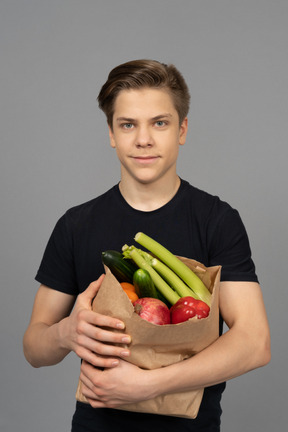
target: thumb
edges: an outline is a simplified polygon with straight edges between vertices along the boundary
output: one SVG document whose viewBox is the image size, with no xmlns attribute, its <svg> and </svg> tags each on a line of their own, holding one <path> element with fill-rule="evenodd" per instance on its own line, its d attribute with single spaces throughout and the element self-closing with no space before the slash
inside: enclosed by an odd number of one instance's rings
<svg viewBox="0 0 288 432">
<path fill-rule="evenodd" d="M 105 276 L 105 274 L 103 274 L 95 281 L 91 282 L 85 291 L 84 291 L 81 296 L 83 298 L 81 299 L 87 301 L 91 306 L 92 301 L 96 295 L 99 290 Z"/>
</svg>

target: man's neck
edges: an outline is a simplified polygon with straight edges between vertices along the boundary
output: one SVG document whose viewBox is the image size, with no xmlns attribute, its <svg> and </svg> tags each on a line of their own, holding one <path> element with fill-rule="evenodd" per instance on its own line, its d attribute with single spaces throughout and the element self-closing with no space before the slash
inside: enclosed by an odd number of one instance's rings
<svg viewBox="0 0 288 432">
<path fill-rule="evenodd" d="M 175 178 L 170 179 L 166 182 L 161 181 L 150 184 L 141 183 L 137 182 L 126 182 L 123 180 L 120 181 L 119 186 L 120 191 L 122 195 L 129 205 L 137 210 L 146 211 L 152 211 L 157 209 L 163 206 L 169 202 L 174 196 L 179 188 L 180 184 L 180 179 L 176 174 Z"/>
</svg>

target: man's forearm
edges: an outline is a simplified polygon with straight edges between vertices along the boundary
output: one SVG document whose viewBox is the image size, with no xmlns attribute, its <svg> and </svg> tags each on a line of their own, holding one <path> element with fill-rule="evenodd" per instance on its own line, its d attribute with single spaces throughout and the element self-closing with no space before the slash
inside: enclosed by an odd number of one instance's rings
<svg viewBox="0 0 288 432">
<path fill-rule="evenodd" d="M 27 360 L 33 367 L 37 367 L 53 365 L 58 363 L 69 354 L 70 350 L 64 346 L 63 341 L 61 338 L 61 326 L 63 326 L 65 319 L 51 326 L 44 323 L 36 323 L 30 326 L 26 332 L 23 339 L 24 353 Z"/>
<path fill-rule="evenodd" d="M 166 392 L 173 392 L 197 389 L 217 384 L 241 375 L 251 370 L 266 365 L 270 360 L 270 333 L 261 290 L 259 284 L 251 282 L 222 282 L 220 286 L 219 306 L 221 314 L 229 329 L 211 345 L 193 357 L 181 363 L 169 366 L 160 371 L 158 379 L 162 379 Z M 154 380 L 157 384 L 157 375 Z M 156 385 L 157 390 L 160 385 Z"/>
<path fill-rule="evenodd" d="M 223 335 L 211 345 L 191 358 L 179 363 L 163 368 L 151 372 L 150 379 L 152 384 L 155 388 L 155 395 L 183 391 L 194 390 L 223 382 L 248 372 L 253 369 L 263 366 L 269 362 L 270 358 L 269 339 L 268 335 L 258 340 L 251 339 L 247 332 L 233 328 Z"/>
</svg>

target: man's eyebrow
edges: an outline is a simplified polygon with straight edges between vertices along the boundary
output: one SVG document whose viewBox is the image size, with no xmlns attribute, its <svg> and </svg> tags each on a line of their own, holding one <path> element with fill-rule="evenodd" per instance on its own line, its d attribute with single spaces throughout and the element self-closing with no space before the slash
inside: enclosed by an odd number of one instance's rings
<svg viewBox="0 0 288 432">
<path fill-rule="evenodd" d="M 160 114 L 151 118 L 152 121 L 156 121 L 160 119 L 167 118 L 171 118 L 172 116 L 172 114 L 168 113 L 162 113 L 164 114 Z M 120 122 L 124 122 L 131 123 L 136 121 L 136 119 L 128 117 L 119 117 L 115 119 L 117 120 L 115 121 Z"/>
<path fill-rule="evenodd" d="M 172 117 L 172 114 L 168 113 L 165 113 L 158 115 L 152 118 L 153 121 L 156 121 L 160 119 L 167 118 L 167 117 L 170 118 Z"/>
<path fill-rule="evenodd" d="M 119 117 L 115 120 L 118 122 L 128 122 L 126 123 L 134 122 L 135 120 L 135 119 L 127 117 Z"/>
</svg>

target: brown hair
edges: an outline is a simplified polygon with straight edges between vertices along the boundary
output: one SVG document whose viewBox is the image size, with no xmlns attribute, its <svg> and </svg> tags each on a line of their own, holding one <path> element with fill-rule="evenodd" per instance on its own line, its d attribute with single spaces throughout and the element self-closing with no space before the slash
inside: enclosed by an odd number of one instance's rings
<svg viewBox="0 0 288 432">
<path fill-rule="evenodd" d="M 144 60 L 131 61 L 120 65 L 111 70 L 109 74 L 106 82 L 102 87 L 98 96 L 98 101 L 100 109 L 105 113 L 109 126 L 112 127 L 112 122 L 113 118 L 115 101 L 120 91 L 134 89 L 148 88 L 167 89 L 170 93 L 179 116 L 180 125 L 188 114 L 189 108 L 190 96 L 188 87 L 182 75 L 174 65 L 167 65 L 154 60 Z"/>
</svg>

